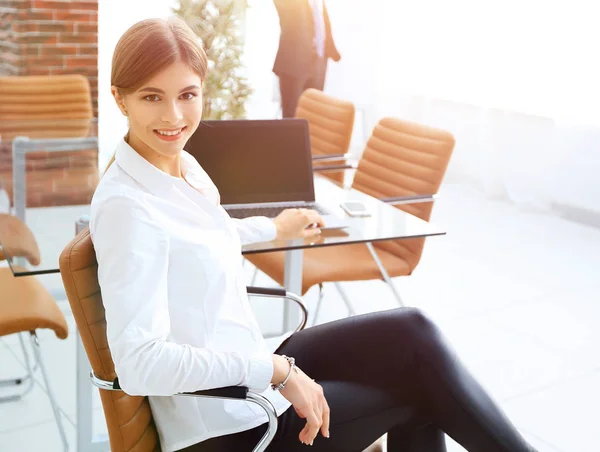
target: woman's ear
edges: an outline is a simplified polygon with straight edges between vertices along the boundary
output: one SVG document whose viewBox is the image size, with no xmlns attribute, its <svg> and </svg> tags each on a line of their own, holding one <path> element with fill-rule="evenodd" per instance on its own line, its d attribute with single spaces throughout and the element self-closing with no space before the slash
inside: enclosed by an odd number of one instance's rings
<svg viewBox="0 0 600 452">
<path fill-rule="evenodd" d="M 123 96 L 119 93 L 118 88 L 114 86 L 111 86 L 111 92 L 117 104 L 123 115 L 127 116 L 128 115 Z"/>
</svg>

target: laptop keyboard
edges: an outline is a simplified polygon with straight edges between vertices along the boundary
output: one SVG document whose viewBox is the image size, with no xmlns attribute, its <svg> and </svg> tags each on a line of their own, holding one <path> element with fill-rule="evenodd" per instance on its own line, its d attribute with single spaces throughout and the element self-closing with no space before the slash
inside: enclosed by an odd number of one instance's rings
<svg viewBox="0 0 600 452">
<path fill-rule="evenodd" d="M 274 218 L 280 214 L 284 210 L 290 208 L 294 208 L 297 206 L 293 206 L 285 207 L 280 206 L 278 207 L 268 207 L 246 208 L 227 209 L 228 214 L 233 218 L 241 219 L 252 216 L 265 216 L 269 218 Z M 313 205 L 308 207 L 316 211 L 321 215 L 325 215 L 330 214 L 326 210 L 317 205 Z"/>
</svg>

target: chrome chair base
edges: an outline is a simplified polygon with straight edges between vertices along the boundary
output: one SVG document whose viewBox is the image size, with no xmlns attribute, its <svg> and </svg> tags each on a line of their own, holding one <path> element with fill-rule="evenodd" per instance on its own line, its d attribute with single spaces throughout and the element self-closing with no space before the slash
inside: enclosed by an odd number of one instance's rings
<svg viewBox="0 0 600 452">
<path fill-rule="evenodd" d="M 47 372 L 43 360 L 39 340 L 35 331 L 30 331 L 30 336 L 34 357 L 35 358 L 33 368 L 21 333 L 18 335 L 24 357 L 25 364 L 28 372 L 24 377 L 8 379 L 0 381 L 0 387 L 27 385 L 23 391 L 18 394 L 2 397 L 0 399 L 0 403 L 17 401 L 21 399 L 33 389 L 34 383 L 34 372 L 39 368 L 41 371 L 45 386 L 46 392 L 50 401 L 63 446 L 65 452 L 69 449 L 60 411 L 52 388 L 50 384 Z"/>
<path fill-rule="evenodd" d="M 25 387 L 20 393 L 7 396 L 0 397 L 0 403 L 16 401 L 21 399 L 30 392 L 33 387 L 34 382 L 33 373 L 38 369 L 38 363 L 36 361 L 32 370 L 23 376 L 19 377 L 0 380 L 0 387 L 17 386 L 21 388 Z M 23 338 L 22 333 L 19 333 L 18 336 L 24 359 L 27 365 L 26 366 L 29 370 L 29 356 L 27 352 Z"/>
</svg>

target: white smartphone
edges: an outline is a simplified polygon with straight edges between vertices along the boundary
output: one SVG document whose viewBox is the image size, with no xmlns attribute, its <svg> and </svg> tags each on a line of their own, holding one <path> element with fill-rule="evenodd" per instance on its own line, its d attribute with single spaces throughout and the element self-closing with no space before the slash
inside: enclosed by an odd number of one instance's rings
<svg viewBox="0 0 600 452">
<path fill-rule="evenodd" d="M 348 201 L 340 204 L 340 206 L 349 216 L 354 217 L 367 217 L 371 215 L 366 208 L 363 203 L 356 201 Z"/>
</svg>

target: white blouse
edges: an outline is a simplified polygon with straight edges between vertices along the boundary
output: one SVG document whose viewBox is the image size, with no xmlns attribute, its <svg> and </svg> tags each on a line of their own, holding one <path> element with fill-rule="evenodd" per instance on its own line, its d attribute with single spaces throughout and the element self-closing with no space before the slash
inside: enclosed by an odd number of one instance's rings
<svg viewBox="0 0 600 452">
<path fill-rule="evenodd" d="M 102 178 L 92 199 L 90 231 L 98 262 L 98 275 L 106 316 L 108 343 L 121 386 L 129 395 L 148 395 L 163 451 L 174 451 L 213 437 L 251 429 L 267 421 L 266 415 L 260 407 L 244 401 L 172 396 L 177 393 L 239 385 L 261 393 L 272 402 L 280 416 L 291 404 L 269 386 L 273 374 L 272 353 L 285 337 L 268 347 L 249 306 L 241 255 L 241 244 L 272 240 L 276 234 L 274 223 L 266 217 L 254 217 L 241 220 L 231 219 L 219 203 L 218 190 L 194 158 L 184 151 L 181 159 L 182 179 L 171 176 L 153 166 L 124 141 L 117 148 L 115 162 Z"/>
</svg>

